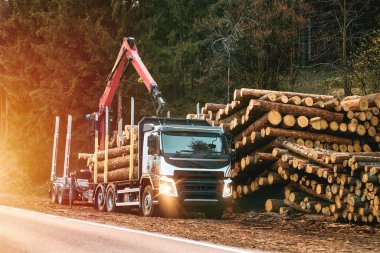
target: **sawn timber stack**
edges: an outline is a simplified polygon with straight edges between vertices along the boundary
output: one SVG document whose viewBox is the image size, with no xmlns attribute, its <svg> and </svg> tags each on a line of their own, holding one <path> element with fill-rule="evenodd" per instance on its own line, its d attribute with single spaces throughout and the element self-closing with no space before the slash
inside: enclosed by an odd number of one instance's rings
<svg viewBox="0 0 380 253">
<path fill-rule="evenodd" d="M 284 193 L 283 199 L 268 199 L 265 204 L 266 210 L 271 212 L 290 213 L 294 212 L 323 214 L 334 219 L 370 223 L 380 222 L 380 126 L 379 121 L 380 93 L 363 96 L 352 96 L 339 99 L 329 95 L 324 95 L 242 88 L 235 90 L 233 100 L 227 104 L 219 104 L 207 103 L 201 110 L 200 118 L 208 120 L 215 126 L 219 126 L 235 136 L 235 150 L 237 159 L 232 170 L 231 177 L 234 183 L 233 199 L 237 200 L 258 191 L 265 192 L 270 189 L 276 189 Z M 188 114 L 186 118 L 196 118 L 197 114 Z"/>
</svg>

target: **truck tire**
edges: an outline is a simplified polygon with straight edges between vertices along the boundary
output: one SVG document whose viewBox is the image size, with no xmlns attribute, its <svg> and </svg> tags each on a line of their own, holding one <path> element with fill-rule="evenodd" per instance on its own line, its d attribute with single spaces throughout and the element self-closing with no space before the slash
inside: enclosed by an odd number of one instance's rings
<svg viewBox="0 0 380 253">
<path fill-rule="evenodd" d="M 145 187 L 142 196 L 142 203 L 141 208 L 143 216 L 148 217 L 153 217 L 155 214 L 156 208 L 153 202 L 154 195 L 152 187 L 149 185 Z"/>
<path fill-rule="evenodd" d="M 216 219 L 218 220 L 222 218 L 224 210 L 222 207 L 214 207 L 204 211 L 204 213 L 206 217 L 206 218 L 211 219 Z"/>
<path fill-rule="evenodd" d="M 97 209 L 100 211 L 104 211 L 106 210 L 105 197 L 105 192 L 104 187 L 101 187 L 100 190 L 98 190 L 95 197 L 96 199 Z"/>
<path fill-rule="evenodd" d="M 58 204 L 63 205 L 67 204 L 68 202 L 68 200 L 66 194 L 67 193 L 64 187 L 59 187 L 58 192 Z"/>
<path fill-rule="evenodd" d="M 114 184 L 110 184 L 107 186 L 105 202 L 106 204 L 106 208 L 107 212 L 112 212 L 116 211 L 116 192 Z"/>
<path fill-rule="evenodd" d="M 57 202 L 57 191 L 58 193 L 57 188 L 54 184 L 54 186 L 52 186 L 51 191 L 51 202 L 54 204 L 58 203 Z"/>
</svg>

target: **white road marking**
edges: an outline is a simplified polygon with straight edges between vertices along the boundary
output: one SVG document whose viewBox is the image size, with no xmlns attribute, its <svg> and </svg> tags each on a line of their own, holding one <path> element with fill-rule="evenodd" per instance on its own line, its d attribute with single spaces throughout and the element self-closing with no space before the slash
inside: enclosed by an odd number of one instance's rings
<svg viewBox="0 0 380 253">
<path fill-rule="evenodd" d="M 241 253 L 258 252 L 264 252 L 259 250 L 252 250 L 242 249 L 226 246 L 188 239 L 174 236 L 170 236 L 158 233 L 150 232 L 124 227 L 120 227 L 112 225 L 104 224 L 93 222 L 82 220 L 72 218 L 68 218 L 61 216 L 43 213 L 25 209 L 0 205 L 0 208 L 9 209 L 14 210 L 20 212 L 26 212 L 30 213 L 34 215 L 44 215 L 52 218 L 63 219 L 74 222 L 85 224 L 117 230 L 122 231 L 148 236 L 169 240 L 186 243 L 210 248 L 215 249 L 223 250 L 229 252 Z"/>
</svg>

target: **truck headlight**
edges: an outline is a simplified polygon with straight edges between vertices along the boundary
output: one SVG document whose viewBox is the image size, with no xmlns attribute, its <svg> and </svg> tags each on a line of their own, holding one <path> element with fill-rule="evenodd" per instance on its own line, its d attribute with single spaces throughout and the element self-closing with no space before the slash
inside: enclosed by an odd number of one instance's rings
<svg viewBox="0 0 380 253">
<path fill-rule="evenodd" d="M 178 196 L 175 183 L 173 179 L 163 176 L 165 177 L 161 177 L 159 183 L 159 194 L 163 194 L 173 196 L 175 197 Z"/>
<path fill-rule="evenodd" d="M 224 198 L 231 197 L 232 193 L 232 181 L 231 179 L 227 179 L 227 181 L 226 179 L 224 183 L 223 196 Z"/>
</svg>

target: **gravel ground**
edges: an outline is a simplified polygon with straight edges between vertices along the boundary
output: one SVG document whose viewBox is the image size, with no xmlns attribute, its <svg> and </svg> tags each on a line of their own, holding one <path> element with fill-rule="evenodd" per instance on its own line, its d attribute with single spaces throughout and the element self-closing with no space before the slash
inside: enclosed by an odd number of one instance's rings
<svg viewBox="0 0 380 253">
<path fill-rule="evenodd" d="M 221 220 L 214 220 L 206 219 L 200 214 L 191 214 L 184 218 L 177 219 L 156 217 L 152 218 L 146 218 L 134 213 L 102 213 L 93 209 L 89 204 L 77 202 L 73 208 L 52 204 L 47 197 L 16 195 L 5 195 L 0 195 L 0 204 L 23 208 L 68 217 L 150 231 L 197 240 L 210 242 L 246 248 L 252 248 L 271 251 L 285 252 L 378 252 L 380 245 L 380 225 L 373 226 L 335 223 L 327 219 L 323 219 L 319 216 L 308 215 L 298 216 L 282 216 L 272 213 L 262 213 L 250 212 L 239 214 L 229 213 Z"/>
</svg>

